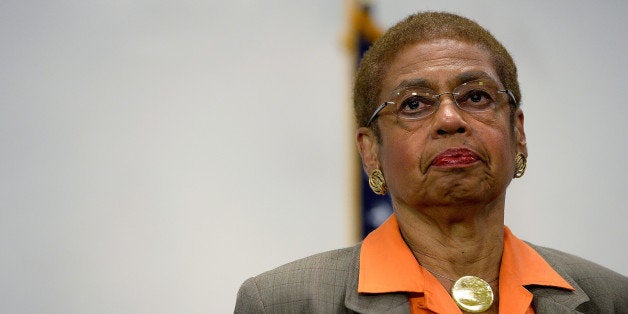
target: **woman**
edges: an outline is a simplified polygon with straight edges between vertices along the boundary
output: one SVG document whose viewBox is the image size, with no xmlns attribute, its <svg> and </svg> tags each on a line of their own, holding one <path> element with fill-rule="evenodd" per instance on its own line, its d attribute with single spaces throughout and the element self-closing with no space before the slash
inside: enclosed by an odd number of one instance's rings
<svg viewBox="0 0 628 314">
<path fill-rule="evenodd" d="M 470 20 L 447 13 L 420 13 L 409 17 L 392 28 L 367 52 L 359 68 L 354 91 L 354 104 L 358 125 L 357 144 L 371 187 L 376 194 L 390 194 L 395 213 L 381 226 L 355 247 L 324 253 L 291 263 L 250 279 L 244 283 L 238 295 L 236 312 L 382 312 L 445 313 L 478 312 L 495 313 L 628 312 L 628 280 L 623 276 L 595 264 L 561 252 L 527 244 L 514 236 L 504 224 L 505 194 L 511 180 L 524 174 L 527 154 L 523 113 L 519 106 L 520 94 L 514 62 L 506 50 L 489 32 Z"/>
</svg>

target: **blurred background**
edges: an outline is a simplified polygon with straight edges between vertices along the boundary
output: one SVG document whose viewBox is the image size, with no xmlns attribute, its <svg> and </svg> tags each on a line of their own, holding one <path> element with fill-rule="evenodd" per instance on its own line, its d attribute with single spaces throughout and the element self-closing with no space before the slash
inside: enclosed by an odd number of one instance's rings
<svg viewBox="0 0 628 314">
<path fill-rule="evenodd" d="M 2 0 L 0 8 L 0 313 L 232 313 L 239 284 L 249 277 L 289 261 L 322 251 L 357 243 L 355 154 L 350 92 L 354 60 L 343 41 L 348 29 L 346 1 L 242 1 L 141 0 L 91 1 Z M 372 1 L 372 17 L 385 29 L 412 12 L 426 9 L 451 11 L 476 19 L 508 47 L 519 67 L 529 151 L 528 172 L 509 186 L 506 221 L 519 238 L 579 255 L 628 275 L 627 220 L 626 140 L 628 45 L 626 40 L 628 1 L 565 1 L 512 1 Z"/>
</svg>

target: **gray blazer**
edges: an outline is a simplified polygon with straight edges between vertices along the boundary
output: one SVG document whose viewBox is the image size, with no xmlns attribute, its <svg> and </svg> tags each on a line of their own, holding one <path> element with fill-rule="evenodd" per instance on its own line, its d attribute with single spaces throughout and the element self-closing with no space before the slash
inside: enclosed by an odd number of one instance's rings
<svg viewBox="0 0 628 314">
<path fill-rule="evenodd" d="M 238 291 L 235 313 L 410 313 L 409 299 L 405 293 L 395 293 L 366 295 L 357 293 L 359 269 L 359 258 L 361 243 L 353 247 L 322 253 L 298 260 L 246 280 Z M 555 250 L 531 245 L 562 277 L 574 287 L 575 291 L 546 287 L 528 286 L 528 290 L 533 294 L 533 307 L 536 313 L 628 313 L 628 278 L 603 267 L 578 257 Z"/>
</svg>

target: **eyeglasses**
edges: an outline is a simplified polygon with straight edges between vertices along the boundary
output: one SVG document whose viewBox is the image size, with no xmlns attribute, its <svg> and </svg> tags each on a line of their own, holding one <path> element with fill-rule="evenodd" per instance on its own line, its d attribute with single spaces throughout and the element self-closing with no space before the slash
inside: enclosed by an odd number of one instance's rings
<svg viewBox="0 0 628 314">
<path fill-rule="evenodd" d="M 440 105 L 440 97 L 447 94 L 451 95 L 457 107 L 466 112 L 474 114 L 482 114 L 494 111 L 500 103 L 501 94 L 507 94 L 515 105 L 517 103 L 515 98 L 511 91 L 507 89 L 499 89 L 496 83 L 486 80 L 477 80 L 475 81 L 467 82 L 455 88 L 450 92 L 444 92 L 439 94 L 428 88 L 415 86 L 401 88 L 393 91 L 389 98 L 390 100 L 383 103 L 376 109 L 368 121 L 367 126 L 369 126 L 377 117 L 380 112 L 388 105 L 394 105 L 393 110 L 399 119 L 410 121 L 420 120 L 428 117 L 436 112 Z"/>
</svg>

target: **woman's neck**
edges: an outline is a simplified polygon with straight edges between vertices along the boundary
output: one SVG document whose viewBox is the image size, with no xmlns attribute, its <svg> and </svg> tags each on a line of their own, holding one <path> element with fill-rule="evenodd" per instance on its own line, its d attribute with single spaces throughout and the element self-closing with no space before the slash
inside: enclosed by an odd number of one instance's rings
<svg viewBox="0 0 628 314">
<path fill-rule="evenodd" d="M 498 277 L 503 249 L 504 200 L 500 199 L 486 207 L 480 208 L 424 207 L 417 209 L 411 209 L 395 206 L 395 212 L 397 216 L 401 234 L 419 263 L 425 268 L 441 277 L 457 279 L 462 276 L 471 275 L 490 281 Z M 438 278 L 442 283 L 444 278 Z"/>
</svg>

